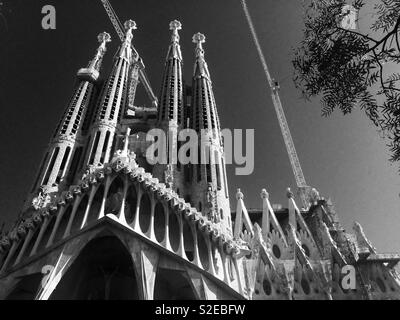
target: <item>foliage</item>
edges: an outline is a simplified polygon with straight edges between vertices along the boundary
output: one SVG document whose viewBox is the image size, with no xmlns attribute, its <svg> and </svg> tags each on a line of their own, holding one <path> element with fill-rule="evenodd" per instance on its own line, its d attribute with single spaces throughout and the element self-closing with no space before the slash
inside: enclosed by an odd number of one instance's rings
<svg viewBox="0 0 400 320">
<path fill-rule="evenodd" d="M 295 51 L 293 62 L 295 71 L 294 80 L 306 99 L 317 96 L 322 96 L 322 114 L 327 117 L 336 109 L 342 110 L 343 114 L 348 114 L 356 107 L 361 108 L 384 135 L 387 139 L 391 154 L 391 161 L 400 161 L 400 73 L 394 70 L 400 70 L 400 44 L 399 37 L 400 15 L 400 0 L 381 0 L 373 6 L 365 0 L 352 0 L 352 6 L 361 13 L 365 11 L 372 12 L 372 18 L 365 33 L 355 30 L 343 28 L 340 22 L 350 13 L 341 10 L 349 1 L 341 0 L 314 0 L 304 4 L 305 8 L 304 19 L 305 26 L 303 40 Z"/>
</svg>

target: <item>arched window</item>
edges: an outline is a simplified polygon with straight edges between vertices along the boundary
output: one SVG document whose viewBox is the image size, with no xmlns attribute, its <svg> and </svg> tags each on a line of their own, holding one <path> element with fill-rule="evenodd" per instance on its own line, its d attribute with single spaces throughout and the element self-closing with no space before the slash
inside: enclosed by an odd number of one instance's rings
<svg viewBox="0 0 400 320">
<path fill-rule="evenodd" d="M 122 204 L 124 188 L 124 184 L 121 178 L 117 176 L 113 181 L 108 191 L 105 208 L 105 214 L 111 214 L 118 215 Z"/>
<path fill-rule="evenodd" d="M 143 193 L 141 197 L 139 215 L 139 221 L 140 227 L 143 233 L 145 233 L 148 231 L 150 224 L 151 206 L 151 202 L 149 197 L 147 193 Z"/>
<path fill-rule="evenodd" d="M 194 300 L 199 299 L 191 284 L 188 276 L 184 271 L 173 270 L 158 268 L 155 281 L 154 296 L 154 300 Z"/>
<path fill-rule="evenodd" d="M 157 202 L 156 207 L 155 205 L 154 224 L 154 228 L 155 236 L 158 242 L 160 243 L 164 240 L 165 232 L 165 225 L 166 221 L 165 220 L 166 216 L 165 212 L 164 207 L 161 202 Z"/>
<path fill-rule="evenodd" d="M 137 206 L 137 196 L 136 189 L 134 185 L 130 185 L 127 192 L 125 203 L 125 217 L 126 221 L 128 224 L 132 224 L 134 220 L 136 212 Z"/>
</svg>

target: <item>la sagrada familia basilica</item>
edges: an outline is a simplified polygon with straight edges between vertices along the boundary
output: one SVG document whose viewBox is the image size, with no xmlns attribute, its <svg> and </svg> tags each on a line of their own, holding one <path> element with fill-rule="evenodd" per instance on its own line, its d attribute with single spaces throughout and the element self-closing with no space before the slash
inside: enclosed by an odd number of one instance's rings
<svg viewBox="0 0 400 320">
<path fill-rule="evenodd" d="M 203 46 L 206 37 L 199 33 L 192 38 L 195 45 L 194 68 L 191 87 L 184 84 L 179 32 L 181 25 L 177 20 L 170 23 L 171 39 L 168 48 L 159 99 L 154 99 L 151 106 L 139 107 L 134 104 L 137 85 L 146 85 L 143 63 L 132 45 L 135 23 L 130 20 L 125 23 L 124 39 L 115 54 L 110 72 L 102 71 L 102 61 L 111 35 L 102 32 L 98 38 L 100 44 L 93 58 L 86 67 L 79 70 L 72 96 L 48 146 L 22 212 L 10 230 L 2 235 L 0 242 L 0 299 L 205 299 L 293 300 L 304 299 L 322 300 L 341 299 L 400 299 L 400 279 L 395 268 L 400 259 L 400 255 L 378 253 L 364 233 L 361 225 L 355 224 L 352 234 L 344 230 L 332 205 L 313 190 L 306 206 L 297 207 L 292 191 L 287 190 L 287 208 L 272 207 L 267 190 L 260 190 L 260 210 L 246 210 L 244 195 L 240 191 L 228 193 L 224 147 L 212 84 Z M 177 137 L 184 128 L 205 133 L 208 148 L 216 158 L 214 163 L 174 163 L 168 156 L 166 162 L 151 164 L 145 153 L 149 145 L 147 133 L 156 128 L 166 133 L 168 149 L 177 150 L 182 143 Z M 230 199 L 237 205 L 231 209 Z"/>
</svg>

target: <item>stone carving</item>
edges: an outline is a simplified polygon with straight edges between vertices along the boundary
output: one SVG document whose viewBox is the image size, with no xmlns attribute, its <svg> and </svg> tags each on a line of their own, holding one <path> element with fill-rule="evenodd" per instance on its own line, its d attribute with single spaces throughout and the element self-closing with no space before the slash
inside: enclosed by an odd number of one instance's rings
<svg viewBox="0 0 400 320">
<path fill-rule="evenodd" d="M 47 191 L 46 187 L 44 186 L 42 186 L 39 188 L 38 195 L 32 199 L 32 202 L 31 202 L 34 209 L 37 210 L 41 208 L 47 203 L 49 202 L 51 198 Z"/>
<path fill-rule="evenodd" d="M 168 164 L 165 171 L 164 172 L 165 183 L 168 188 L 172 188 L 173 186 L 174 179 L 173 174 L 173 168 L 172 164 Z"/>
<path fill-rule="evenodd" d="M 207 191 L 206 196 L 206 203 L 208 210 L 208 219 L 213 222 L 216 223 L 220 222 L 220 218 L 217 211 L 218 211 L 217 206 L 218 206 L 217 199 L 217 192 L 213 187 L 212 183 L 208 183 Z"/>
</svg>

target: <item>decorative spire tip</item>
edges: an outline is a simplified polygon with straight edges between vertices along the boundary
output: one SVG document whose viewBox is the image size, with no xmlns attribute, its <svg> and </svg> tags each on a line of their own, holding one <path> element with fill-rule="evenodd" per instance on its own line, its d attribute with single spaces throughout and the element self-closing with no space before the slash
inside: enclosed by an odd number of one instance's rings
<svg viewBox="0 0 400 320">
<path fill-rule="evenodd" d="M 176 30 L 180 30 L 182 29 L 182 25 L 180 21 L 176 20 L 172 20 L 174 21 L 171 21 L 169 25 L 170 29 L 171 30 L 175 31 Z"/>
<path fill-rule="evenodd" d="M 136 22 L 130 19 L 131 20 L 127 20 L 124 24 L 124 26 L 126 30 L 133 29 L 133 30 L 137 29 L 137 25 Z"/>
<path fill-rule="evenodd" d="M 102 43 L 111 42 L 111 38 L 110 34 L 106 32 L 103 32 L 99 34 L 97 38 L 99 43 Z"/>
<path fill-rule="evenodd" d="M 199 33 L 194 34 L 192 40 L 192 42 L 197 44 L 198 48 L 200 46 L 201 48 L 201 44 L 205 42 L 206 37 L 202 33 L 198 32 Z"/>
</svg>

